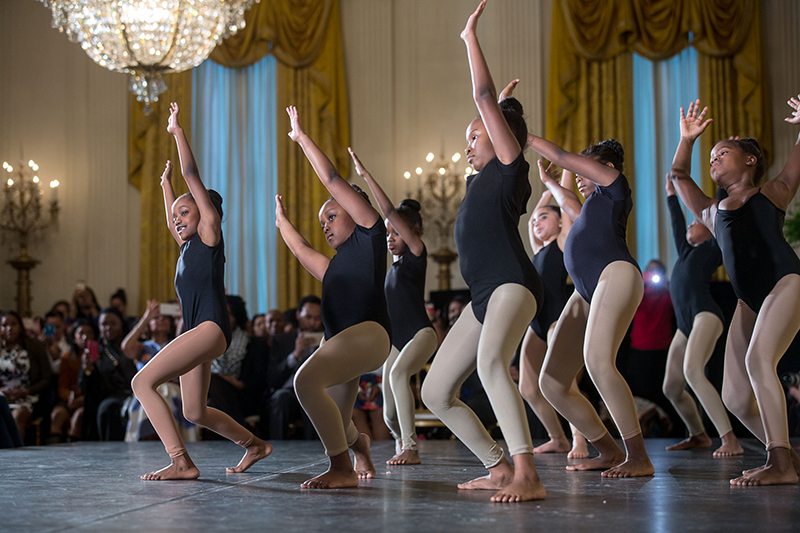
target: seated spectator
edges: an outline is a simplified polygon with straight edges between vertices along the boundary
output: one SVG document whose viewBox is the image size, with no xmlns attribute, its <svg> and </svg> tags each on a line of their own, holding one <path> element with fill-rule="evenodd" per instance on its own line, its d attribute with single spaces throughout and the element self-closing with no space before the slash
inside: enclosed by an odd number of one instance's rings
<svg viewBox="0 0 800 533">
<path fill-rule="evenodd" d="M 75 311 L 75 318 L 87 318 L 93 320 L 97 325 L 100 313 L 100 307 L 96 297 L 94 291 L 83 283 L 79 283 L 76 287 L 73 297 L 73 307 Z"/>
<path fill-rule="evenodd" d="M 285 324 L 286 324 L 283 312 L 274 308 L 273 310 L 268 311 L 265 317 L 266 328 L 270 337 L 273 338 L 284 333 Z"/>
<path fill-rule="evenodd" d="M 122 407 L 126 399 L 132 395 L 131 381 L 136 372 L 135 364 L 122 352 L 121 344 L 127 333 L 121 313 L 115 308 L 108 307 L 102 310 L 99 316 L 100 341 L 96 354 L 90 349 L 83 358 L 79 382 L 84 396 L 84 437 L 89 440 L 122 441 L 125 435 L 126 421 L 122 414 Z"/>
<path fill-rule="evenodd" d="M 245 303 L 240 296 L 226 295 L 232 334 L 230 344 L 225 352 L 211 362 L 211 378 L 208 396 L 208 405 L 224 412 L 241 425 L 246 426 L 241 404 L 241 399 L 244 383 L 240 380 L 242 363 L 247 353 L 249 338 L 245 329 L 248 319 Z"/>
<path fill-rule="evenodd" d="M 69 302 L 65 300 L 59 300 L 54 304 L 50 310 L 50 312 L 56 312 L 60 313 L 63 318 L 65 322 L 65 326 L 70 326 L 74 319 L 75 319 L 74 312 Z"/>
<path fill-rule="evenodd" d="M 267 327 L 266 318 L 266 314 L 258 314 L 253 317 L 252 322 L 252 337 L 259 338 L 269 338 L 269 333 Z"/>
<path fill-rule="evenodd" d="M 72 349 L 65 333 L 66 331 L 64 316 L 58 311 L 50 311 L 45 316 L 45 325 L 41 340 L 48 352 L 50 358 L 51 368 L 55 377 L 57 377 L 59 373 L 62 357 Z"/>
<path fill-rule="evenodd" d="M 272 341 L 271 353 L 272 365 L 270 372 L 271 387 L 275 389 L 270 398 L 269 413 L 270 439 L 285 439 L 288 435 L 289 425 L 300 419 L 303 420 L 303 434 L 306 439 L 316 439 L 316 432 L 296 397 L 293 383 L 294 375 L 303 362 L 317 349 L 324 333 L 321 316 L 321 301 L 317 296 L 309 295 L 300 300 L 296 309 L 296 317 L 299 327 L 298 331 L 275 336 Z"/>
<path fill-rule="evenodd" d="M 130 330 L 136 325 L 139 319 L 136 317 L 127 315 L 127 299 L 126 292 L 123 288 L 119 288 L 110 296 L 110 307 L 116 307 L 124 318 L 126 329 Z"/>
<path fill-rule="evenodd" d="M 95 326 L 89 319 L 81 319 L 73 323 L 73 341 L 69 350 L 62 355 L 57 384 L 57 402 L 51 415 L 50 443 L 65 442 L 64 431 L 67 427 L 67 440 L 72 441 L 80 440 L 82 433 L 83 407 L 84 399 L 78 383 L 83 358 L 88 349 L 88 341 L 96 341 L 98 336 Z"/>
<path fill-rule="evenodd" d="M 376 372 L 364 374 L 360 377 L 358 395 L 355 402 L 352 419 L 359 432 L 367 435 L 372 440 L 391 440 L 392 438 L 383 418 L 382 376 L 380 368 Z"/>
<path fill-rule="evenodd" d="M 51 384 L 51 367 L 44 347 L 37 341 L 26 336 L 24 332 L 22 319 L 16 312 L 7 311 L 0 315 L 0 335 L 2 342 L 2 349 L 0 349 L 0 392 L 7 400 L 19 433 L 24 438 L 26 428 L 33 415 L 34 409 L 42 394 L 46 394 Z"/>
<path fill-rule="evenodd" d="M 7 399 L 0 393 L 0 448 L 5 448 L 22 447 L 24 444 L 20 436 L 16 422 L 13 417 Z"/>
<path fill-rule="evenodd" d="M 288 310 L 283 313 L 284 317 L 284 322 L 283 333 L 296 333 L 298 329 L 299 325 L 296 317 L 297 315 L 298 308 L 293 308 Z"/>
</svg>

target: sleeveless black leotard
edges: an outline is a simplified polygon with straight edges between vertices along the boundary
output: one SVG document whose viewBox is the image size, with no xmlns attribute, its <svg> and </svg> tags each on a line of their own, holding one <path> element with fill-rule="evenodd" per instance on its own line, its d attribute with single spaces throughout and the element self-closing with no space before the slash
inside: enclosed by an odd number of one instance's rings
<svg viewBox="0 0 800 533">
<path fill-rule="evenodd" d="M 368 321 L 374 321 L 381 325 L 391 337 L 391 327 L 384 290 L 387 262 L 386 228 L 380 217 L 370 229 L 357 225 L 349 238 L 337 248 L 337 252 L 331 260 L 322 281 L 322 298 L 321 311 L 326 340 L 354 325 Z"/>
<path fill-rule="evenodd" d="M 626 228 L 628 216 L 632 208 L 631 192 L 626 177 L 621 172 L 615 181 L 606 187 L 597 185 L 595 191 L 588 197 L 583 205 L 580 215 L 573 224 L 565 244 L 564 257 L 566 268 L 579 294 L 590 303 L 601 274 L 605 267 L 616 261 L 624 261 L 630 263 L 640 270 L 638 264 L 628 250 L 626 239 Z"/>
<path fill-rule="evenodd" d="M 525 250 L 518 228 L 519 218 L 526 210 L 526 204 L 532 190 L 528 178 L 529 166 L 521 152 L 517 159 L 509 165 L 504 165 L 495 157 L 479 173 L 468 178 L 466 194 L 460 206 L 455 225 L 455 240 L 459 256 L 461 273 L 471 292 L 473 313 L 479 322 L 483 323 L 490 297 L 496 288 L 506 283 L 517 283 L 529 289 L 535 298 L 538 310 L 541 306 L 543 292 L 540 279 Z"/>
<path fill-rule="evenodd" d="M 402 350 L 420 329 L 432 326 L 425 309 L 424 293 L 427 264 L 427 251 L 423 244 L 423 251 L 419 257 L 415 256 L 409 249 L 396 261 L 392 264 L 386 275 L 385 286 L 385 292 L 392 329 L 392 341 L 395 348 Z"/>
<path fill-rule="evenodd" d="M 217 324 L 225 335 L 226 347 L 231 343 L 231 327 L 225 294 L 224 281 L 225 256 L 224 249 L 224 241 L 222 235 L 216 246 L 210 247 L 203 243 L 197 232 L 189 240 L 181 244 L 181 253 L 176 266 L 175 289 L 180 301 L 184 323 L 187 331 L 206 321 L 211 321 Z"/>
<path fill-rule="evenodd" d="M 547 332 L 550 327 L 559 317 L 568 299 L 566 284 L 568 274 L 564 264 L 564 257 L 556 238 L 532 257 L 532 263 L 540 276 L 543 288 L 544 296 L 542 307 L 535 318 L 530 324 L 531 328 L 541 339 L 546 341 Z"/>
<path fill-rule="evenodd" d="M 712 312 L 724 322 L 722 311 L 710 294 L 710 279 L 722 261 L 722 255 L 714 237 L 695 247 L 686 241 L 686 222 L 677 195 L 671 195 L 667 200 L 671 218 L 673 236 L 678 254 L 672 273 L 669 289 L 675 312 L 678 328 L 687 338 L 691 333 L 695 316 L 702 312 Z"/>
<path fill-rule="evenodd" d="M 760 190 L 752 196 L 738 209 L 730 210 L 718 209 L 715 221 L 716 237 L 721 249 L 724 263 L 737 297 L 743 300 L 754 312 L 758 313 L 764 300 L 781 278 L 792 273 L 800 274 L 800 259 L 785 239 L 782 230 L 786 213 L 774 205 Z"/>
</svg>

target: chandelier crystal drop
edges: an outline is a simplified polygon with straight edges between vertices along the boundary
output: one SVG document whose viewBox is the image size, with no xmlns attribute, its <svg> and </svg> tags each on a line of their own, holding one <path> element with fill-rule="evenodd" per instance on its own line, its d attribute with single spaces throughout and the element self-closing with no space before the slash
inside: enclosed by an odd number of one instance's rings
<svg viewBox="0 0 800 533">
<path fill-rule="evenodd" d="M 145 105 L 145 113 L 153 112 L 150 106 L 167 89 L 162 74 L 182 71 L 195 67 L 205 60 L 220 40 L 234 33 L 245 26 L 244 13 L 256 0 L 40 0 L 52 11 L 53 26 L 66 34 L 71 41 L 79 43 L 90 58 L 100 65 L 113 71 L 131 74 L 130 88 Z"/>
</svg>

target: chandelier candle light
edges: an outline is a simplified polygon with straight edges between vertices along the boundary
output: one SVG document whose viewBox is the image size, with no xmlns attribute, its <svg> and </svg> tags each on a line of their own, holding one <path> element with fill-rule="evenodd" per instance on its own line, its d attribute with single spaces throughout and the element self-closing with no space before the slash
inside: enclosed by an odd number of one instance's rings
<svg viewBox="0 0 800 533">
<path fill-rule="evenodd" d="M 56 179 L 49 183 L 50 197 L 49 219 L 45 220 L 42 211 L 42 197 L 45 193 L 45 189 L 37 173 L 39 166 L 31 159 L 27 164 L 22 163 L 16 169 L 5 161 L 2 168 L 7 172 L 5 185 L 3 206 L 0 210 L 0 229 L 13 233 L 20 247 L 20 254 L 16 259 L 8 261 L 18 272 L 17 287 L 17 312 L 24 317 L 30 316 L 30 272 L 40 261 L 29 256 L 27 248 L 30 239 L 36 232 L 46 229 L 56 222 L 59 209 L 57 197 L 59 183 Z"/>
<path fill-rule="evenodd" d="M 66 33 L 70 41 L 77 42 L 92 60 L 109 70 L 132 74 L 130 89 L 137 95 L 137 100 L 145 103 L 145 114 L 153 112 L 151 105 L 167 89 L 162 74 L 180 72 L 195 67 L 205 60 L 220 40 L 245 27 L 244 14 L 255 0 L 40 0 L 52 11 L 53 26 Z"/>
</svg>

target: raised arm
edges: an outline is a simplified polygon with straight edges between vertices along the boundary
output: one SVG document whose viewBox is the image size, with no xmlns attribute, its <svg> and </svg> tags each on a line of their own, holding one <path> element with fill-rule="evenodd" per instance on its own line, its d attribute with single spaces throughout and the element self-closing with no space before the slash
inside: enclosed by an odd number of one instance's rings
<svg viewBox="0 0 800 533">
<path fill-rule="evenodd" d="M 609 186 L 616 180 L 621 171 L 588 157 L 578 155 L 567 151 L 554 143 L 530 133 L 528 139 L 528 146 L 556 165 L 575 174 L 582 176 L 601 186 Z"/>
<path fill-rule="evenodd" d="M 375 180 L 362 164 L 352 148 L 347 148 L 354 162 L 355 169 L 359 176 L 364 178 L 378 204 L 380 210 L 383 215 L 395 228 L 414 256 L 418 257 L 422 254 L 424 247 L 422 239 L 417 235 L 396 210 L 392 202 Z"/>
<path fill-rule="evenodd" d="M 562 212 L 562 225 L 563 223 L 563 214 L 566 214 L 573 221 L 577 219 L 581 212 L 582 205 L 577 196 L 572 189 L 568 189 L 564 187 L 551 176 L 547 172 L 544 167 L 541 160 L 537 161 L 541 181 L 546 186 L 561 208 Z"/>
<path fill-rule="evenodd" d="M 173 187 L 171 183 L 172 169 L 172 165 L 171 161 L 167 160 L 164 172 L 162 174 L 160 183 L 163 191 L 164 203 L 168 229 L 178 244 L 181 244 L 182 241 L 176 230 L 172 215 L 172 206 L 176 198 Z"/>
<path fill-rule="evenodd" d="M 715 235 L 714 219 L 718 202 L 706 196 L 690 176 L 692 150 L 694 143 L 712 121 L 712 119 L 705 119 L 708 109 L 707 107 L 700 111 L 700 103 L 699 99 L 689 104 L 688 113 L 681 106 L 680 111 L 680 130 L 681 138 L 673 160 L 670 177 L 681 200 L 693 214 L 697 218 Z"/>
<path fill-rule="evenodd" d="M 138 341 L 145 330 L 151 318 L 156 315 L 160 303 L 156 300 L 148 300 L 146 312 L 131 331 L 127 335 L 122 342 L 121 347 L 125 356 L 129 359 L 137 362 L 141 357 L 143 350 L 143 343 Z"/>
<path fill-rule="evenodd" d="M 800 134 L 783 169 L 776 177 L 765 184 L 762 188 L 767 196 L 780 208 L 785 211 L 795 195 L 800 185 Z M 787 102 L 793 110 L 790 117 L 785 118 L 785 121 L 795 125 L 800 124 L 800 94 L 797 98 L 793 97 Z"/>
<path fill-rule="evenodd" d="M 667 195 L 667 200 L 671 221 L 671 226 L 674 242 L 679 255 L 683 252 L 686 247 L 690 246 L 686 240 L 686 221 L 677 196 L 674 185 L 670 178 L 670 174 L 666 173 L 666 183 L 665 187 Z"/>
<path fill-rule="evenodd" d="M 221 234 L 221 222 L 219 214 L 210 199 L 206 188 L 201 180 L 195 159 L 190 146 L 183 130 L 178 121 L 179 108 L 178 104 L 173 102 L 170 106 L 170 114 L 167 131 L 174 136 L 177 146 L 183 176 L 200 213 L 200 222 L 198 226 L 198 233 L 202 241 L 208 246 L 214 246 L 219 242 Z"/>
<path fill-rule="evenodd" d="M 508 125 L 498 103 L 496 89 L 476 35 L 477 22 L 483 11 L 487 0 L 482 0 L 474 13 L 469 18 L 466 26 L 460 36 L 466 43 L 473 87 L 473 96 L 497 157 L 501 163 L 508 165 L 515 161 L 521 152 L 522 148 Z"/>
<path fill-rule="evenodd" d="M 552 193 L 546 189 L 537 203 L 533 210 L 533 212 L 528 222 L 528 233 L 529 239 L 534 255 L 542 249 L 544 245 L 543 241 L 536 237 L 534 229 L 536 217 L 536 213 L 539 208 L 547 206 L 552 198 Z"/>
<path fill-rule="evenodd" d="M 314 249 L 296 229 L 286 216 L 285 209 L 280 195 L 276 195 L 276 226 L 279 230 L 284 241 L 295 256 L 306 269 L 317 279 L 322 281 L 330 261 L 328 257 Z"/>
<path fill-rule="evenodd" d="M 357 225 L 368 228 L 372 227 L 380 217 L 376 210 L 365 201 L 340 175 L 331 161 L 308 135 L 304 133 L 299 123 L 299 116 L 295 106 L 291 106 L 286 109 L 290 119 L 292 129 L 288 134 L 291 139 L 300 145 L 304 153 L 321 181 L 334 198 L 348 213 L 353 219 Z"/>
<path fill-rule="evenodd" d="M 573 218 L 566 212 L 562 208 L 561 223 L 561 231 L 558 238 L 559 247 L 563 251 L 565 243 L 573 223 Z M 560 185 L 563 189 L 574 192 L 575 181 L 573 173 L 563 168 L 562 172 Z M 577 201 L 577 197 L 575 194 L 575 198 Z"/>
</svg>

